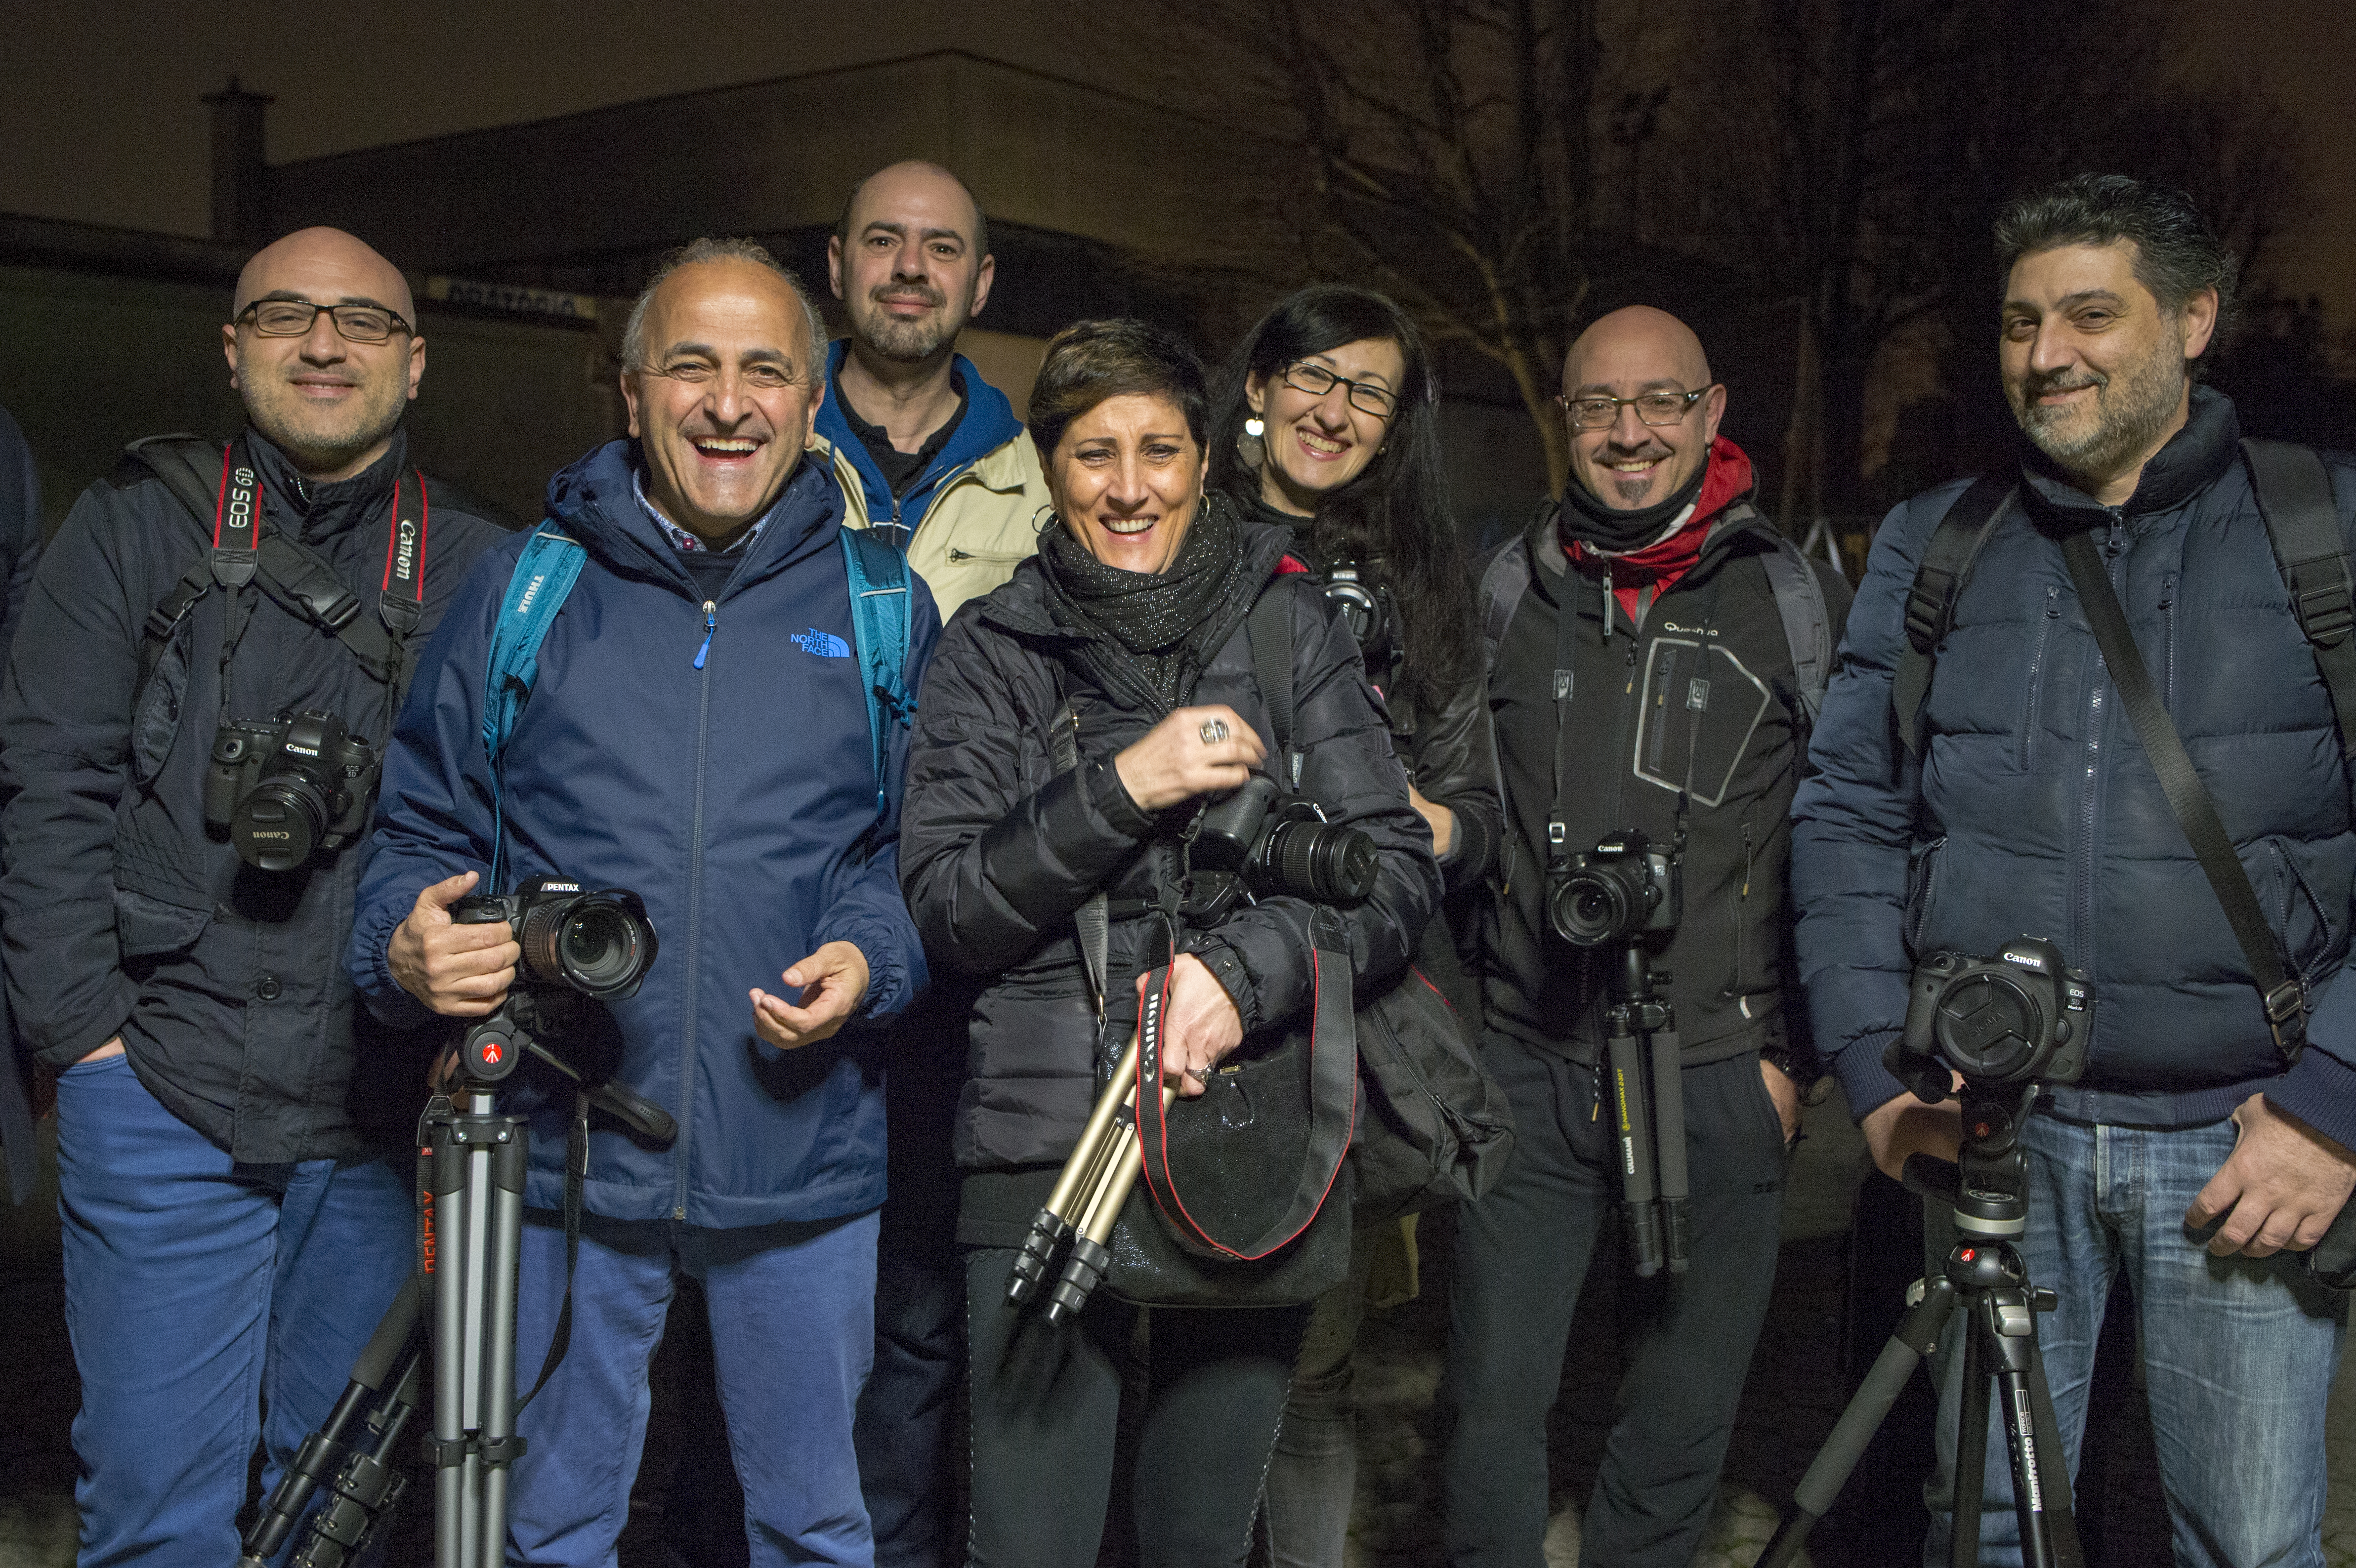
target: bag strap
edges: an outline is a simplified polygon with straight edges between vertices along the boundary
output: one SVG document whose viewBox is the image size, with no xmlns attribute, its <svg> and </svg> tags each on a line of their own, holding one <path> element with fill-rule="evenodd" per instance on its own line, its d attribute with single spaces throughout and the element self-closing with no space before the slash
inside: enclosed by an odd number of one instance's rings
<svg viewBox="0 0 2356 1568">
<path fill-rule="evenodd" d="M 905 556 L 869 530 L 845 527 L 840 536 L 845 561 L 856 652 L 862 668 L 870 731 L 878 821 L 886 816 L 891 726 L 910 727 L 917 705 L 906 685 L 905 667 L 911 643 L 913 593 L 909 586 Z"/>
<path fill-rule="evenodd" d="M 1921 755 L 1921 710 L 1932 682 L 1937 648 L 1954 626 L 1956 603 L 1981 549 L 2010 505 L 2019 486 L 2011 478 L 1990 475 L 1973 481 L 1942 518 L 1929 542 L 1907 595 L 1904 622 L 1908 645 L 1901 653 L 1893 676 L 1891 698 L 1898 731 L 1907 751 Z"/>
<path fill-rule="evenodd" d="M 1288 596 L 1272 586 L 1261 592 L 1247 616 L 1247 630 L 1256 682 L 1268 710 L 1286 780 L 1291 789 L 1299 789 L 1303 758 L 1293 745 L 1295 722 L 1291 626 Z"/>
<path fill-rule="evenodd" d="M 1100 889 L 1089 896 L 1075 912 L 1076 935 L 1099 1029 L 1106 1015 L 1109 939 L 1109 896 Z M 1061 704 L 1051 725 L 1050 737 L 1055 766 L 1059 773 L 1076 774 L 1081 764 L 1077 742 L 1078 721 L 1075 705 L 1066 698 Z"/>
<path fill-rule="evenodd" d="M 2083 609 L 2087 614 L 2104 663 L 2169 802 L 2225 913 L 2261 995 L 2269 1029 L 2286 1068 L 2297 1061 L 2304 1047 L 2308 1004 L 2303 984 L 2289 970 L 2218 813 L 2153 684 L 2089 532 L 2064 537 L 2061 549 Z"/>
<path fill-rule="evenodd" d="M 1169 1222 L 1203 1248 L 1241 1262 L 1263 1259 L 1298 1237 L 1314 1220 L 1331 1192 L 1355 1132 L 1357 1071 L 1351 961 L 1340 944 L 1327 944 L 1323 920 L 1312 927 L 1313 1010 L 1310 1039 L 1310 1138 L 1301 1176 L 1283 1212 L 1259 1235 L 1237 1240 L 1214 1234 L 1208 1218 L 1190 1212 L 1169 1168 L 1169 1115 L 1161 1090 L 1160 1050 L 1169 977 L 1167 966 L 1149 973 L 1141 1015 L 1136 1098 L 1144 1176 L 1154 1200 Z"/>
<path fill-rule="evenodd" d="M 2351 573 L 2328 469 L 2314 450 L 2296 443 L 2244 439 L 2241 443 L 2257 502 L 2294 613 L 2308 642 L 2333 706 L 2344 760 L 2356 763 L 2356 596 L 2351 596 Z"/>
<path fill-rule="evenodd" d="M 537 683 L 537 655 L 549 629 L 575 584 L 587 557 L 584 546 L 561 531 L 553 519 L 544 519 L 529 538 L 510 574 L 487 653 L 481 733 L 489 771 L 494 814 L 490 876 L 486 891 L 501 891 L 504 845 L 502 788 L 504 751 Z"/>
<path fill-rule="evenodd" d="M 1834 657 L 1829 613 L 1821 583 L 1808 560 L 1794 542 L 1777 534 L 1774 549 L 1760 558 L 1783 624 L 1794 666 L 1795 688 L 1805 726 L 1812 728 L 1819 715 Z"/>
<path fill-rule="evenodd" d="M 1532 568 L 1527 539 L 1517 536 L 1498 551 L 1483 571 L 1479 592 L 1483 609 L 1483 637 L 1484 672 L 1494 675 L 1502 644 L 1515 613 L 1530 582 Z"/>
</svg>

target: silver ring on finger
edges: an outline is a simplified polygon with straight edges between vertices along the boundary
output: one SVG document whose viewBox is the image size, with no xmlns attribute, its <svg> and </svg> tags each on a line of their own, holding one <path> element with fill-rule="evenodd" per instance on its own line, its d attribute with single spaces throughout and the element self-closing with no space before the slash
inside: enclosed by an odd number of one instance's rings
<svg viewBox="0 0 2356 1568">
<path fill-rule="evenodd" d="M 1228 728 L 1223 720 L 1215 718 L 1205 722 L 1200 728 L 1198 733 L 1205 745 L 1216 745 L 1226 741 L 1229 734 Z"/>
</svg>

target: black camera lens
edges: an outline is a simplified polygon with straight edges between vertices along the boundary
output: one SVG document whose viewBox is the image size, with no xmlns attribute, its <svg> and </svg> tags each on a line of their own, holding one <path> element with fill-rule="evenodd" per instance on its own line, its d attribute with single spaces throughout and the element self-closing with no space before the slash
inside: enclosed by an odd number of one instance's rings
<svg viewBox="0 0 2356 1568">
<path fill-rule="evenodd" d="M 594 998 L 623 997 L 635 993 L 651 965 L 656 948 L 655 934 L 637 899 L 632 894 L 605 892 L 532 903 L 525 912 L 518 935 L 524 974 L 532 980 L 562 984 Z"/>
<path fill-rule="evenodd" d="M 335 813 L 327 791 L 305 773 L 289 771 L 265 778 L 236 805 L 230 820 L 230 836 L 241 858 L 258 869 L 270 871 L 293 870 L 310 859 Z"/>
<path fill-rule="evenodd" d="M 1554 891 L 1548 909 L 1553 926 L 1565 941 L 1578 946 L 1600 946 L 1623 940 L 1644 928 L 1660 894 L 1638 862 L 1633 869 L 1625 863 L 1609 862 L 1580 867 L 1563 878 Z"/>
<path fill-rule="evenodd" d="M 1937 1045 L 1948 1062 L 1966 1078 L 1990 1083 L 2005 1083 L 2033 1074 L 2045 1050 L 2047 1025 L 2042 1008 L 2026 987 L 2001 972 L 1983 968 L 1947 987 L 1937 1001 L 1933 1027 Z"/>
<path fill-rule="evenodd" d="M 1375 890 L 1379 857 L 1371 837 L 1360 830 L 1302 818 L 1280 822 L 1269 830 L 1263 859 L 1278 890 L 1325 903 L 1351 904 L 1365 901 Z"/>
</svg>

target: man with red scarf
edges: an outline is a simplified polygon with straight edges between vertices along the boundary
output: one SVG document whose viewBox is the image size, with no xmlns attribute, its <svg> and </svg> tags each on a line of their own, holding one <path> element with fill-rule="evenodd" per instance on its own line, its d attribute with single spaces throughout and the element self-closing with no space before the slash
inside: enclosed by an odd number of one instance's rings
<svg viewBox="0 0 2356 1568">
<path fill-rule="evenodd" d="M 1612 1221 L 1622 1192 L 1604 1017 L 1630 943 L 1574 945 L 1549 923 L 1549 894 L 1576 858 L 1633 828 L 1676 857 L 1683 891 L 1676 928 L 1636 936 L 1675 1014 L 1690 1199 L 1687 1267 L 1627 1281 L 1621 1296 L 1633 1333 L 1615 1423 L 1582 1524 L 1580 1562 L 1590 1568 L 1684 1568 L 1705 1531 L 1742 1381 L 1772 1288 L 1787 1152 L 1797 1132 L 1804 1029 L 1789 954 L 1786 816 L 1806 752 L 1807 706 L 1765 560 L 1785 547 L 1752 504 L 1752 466 L 1719 432 L 1727 400 L 1693 331 L 1663 311 L 1635 306 L 1600 318 L 1570 347 L 1559 400 L 1572 450 L 1568 491 L 1484 574 L 1493 644 L 1490 692 L 1506 808 L 1503 878 L 1483 923 L 1484 1061 L 1513 1103 L 1517 1148 L 1497 1188 L 1462 1213 L 1442 1406 L 1452 1419 L 1445 1464 L 1446 1539 L 1451 1564 L 1539 1568 L 1547 1520 L 1547 1416 L 1557 1394 L 1573 1308 L 1591 1262 L 1627 1271 L 1631 1253 Z M 1814 565 L 1836 640 L 1850 595 L 1837 572 Z"/>
</svg>

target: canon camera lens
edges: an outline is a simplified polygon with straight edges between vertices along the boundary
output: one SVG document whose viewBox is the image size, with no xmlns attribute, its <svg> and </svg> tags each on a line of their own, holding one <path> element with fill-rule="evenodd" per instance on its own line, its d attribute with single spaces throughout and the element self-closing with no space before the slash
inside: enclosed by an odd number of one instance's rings
<svg viewBox="0 0 2356 1568">
<path fill-rule="evenodd" d="M 1323 823 L 1312 817 L 1297 817 L 1277 823 L 1269 829 L 1260 859 L 1274 889 L 1323 903 L 1354 905 L 1370 896 L 1376 884 L 1379 857 L 1371 837 L 1359 829 Z"/>
</svg>

